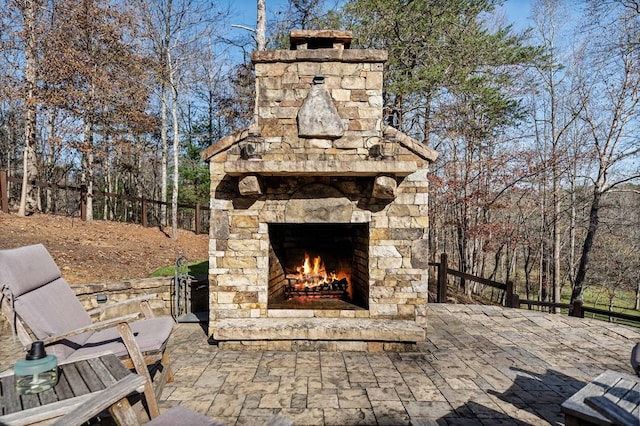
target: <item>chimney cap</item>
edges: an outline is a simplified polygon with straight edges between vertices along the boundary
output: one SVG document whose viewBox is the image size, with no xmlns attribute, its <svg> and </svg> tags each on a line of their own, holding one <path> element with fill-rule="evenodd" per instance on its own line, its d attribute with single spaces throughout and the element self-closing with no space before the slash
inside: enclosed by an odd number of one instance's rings
<svg viewBox="0 0 640 426">
<path fill-rule="evenodd" d="M 315 49 L 324 48 L 329 48 L 336 49 L 349 48 L 352 40 L 352 32 L 344 30 L 292 30 L 290 34 L 290 42 L 291 50 Z"/>
</svg>

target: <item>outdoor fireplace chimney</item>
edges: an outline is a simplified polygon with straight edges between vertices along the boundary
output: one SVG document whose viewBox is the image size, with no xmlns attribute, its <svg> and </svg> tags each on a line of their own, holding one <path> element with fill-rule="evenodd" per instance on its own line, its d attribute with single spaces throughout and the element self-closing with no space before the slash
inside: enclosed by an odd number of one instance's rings
<svg viewBox="0 0 640 426">
<path fill-rule="evenodd" d="M 210 335 L 229 348 L 319 348 L 359 350 L 398 349 L 400 345 L 425 340 L 428 263 L 427 242 L 427 168 L 438 154 L 416 140 L 383 123 L 383 66 L 388 54 L 381 50 L 351 49 L 351 32 L 330 30 L 314 31 L 291 31 L 291 50 L 255 51 L 252 56 L 256 78 L 256 96 L 253 122 L 250 127 L 218 141 L 201 154 L 210 165 L 211 178 L 210 307 Z M 357 299 L 335 304 L 288 307 L 269 303 L 271 285 L 287 275 L 288 257 L 299 254 L 305 241 L 297 234 L 302 233 L 321 239 L 321 250 L 335 242 L 349 248 L 342 251 L 337 263 L 348 261 L 352 279 L 357 283 Z M 247 142 L 259 147 L 260 156 L 248 157 Z"/>
</svg>

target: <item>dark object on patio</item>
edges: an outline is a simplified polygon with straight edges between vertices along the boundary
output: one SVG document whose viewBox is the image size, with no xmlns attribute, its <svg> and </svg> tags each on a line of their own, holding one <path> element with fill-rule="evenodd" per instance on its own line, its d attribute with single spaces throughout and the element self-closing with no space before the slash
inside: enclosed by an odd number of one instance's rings
<svg viewBox="0 0 640 426">
<path fill-rule="evenodd" d="M 22 395 L 15 392 L 16 375 L 9 371 L 0 373 L 0 404 L 1 408 L 0 425 L 26 426 L 31 425 L 48 425 L 60 417 L 80 407 L 88 412 L 94 408 L 87 404 L 95 395 L 99 394 L 113 383 L 124 380 L 136 386 L 118 397 L 123 399 L 133 391 L 137 394 L 133 396 L 137 415 L 145 421 L 147 416 L 140 409 L 142 404 L 137 404 L 140 399 L 139 394 L 145 391 L 147 381 L 143 376 L 129 372 L 114 354 L 109 354 L 90 359 L 61 364 L 58 369 L 60 379 L 54 387 L 34 395 Z M 108 403 L 103 409 L 109 408 L 115 419 L 119 418 L 121 404 Z M 113 402 L 117 401 L 118 395 L 113 395 Z M 121 420 L 120 425 L 129 425 Z M 126 404 L 130 402 L 125 399 Z"/>
<path fill-rule="evenodd" d="M 208 321 L 208 312 L 194 312 L 192 302 L 194 295 L 194 291 L 197 294 L 204 290 L 208 291 L 208 281 L 206 284 L 198 283 L 194 276 L 190 275 L 189 270 L 189 266 L 186 257 L 181 255 L 176 258 L 174 272 L 174 289 L 172 295 L 172 314 L 176 322 L 181 323 L 200 323 Z"/>
<path fill-rule="evenodd" d="M 632 350 L 631 355 L 631 365 L 637 375 L 640 377 L 640 343 L 637 343 Z"/>
<path fill-rule="evenodd" d="M 148 301 L 156 295 L 132 298 L 124 302 L 104 305 L 87 313 L 61 274 L 60 270 L 44 246 L 39 244 L 0 251 L 0 285 L 2 289 L 0 308 L 24 346 L 29 347 L 35 340 L 42 340 L 50 354 L 56 355 L 60 361 L 66 360 L 70 361 L 89 358 L 108 353 L 112 353 L 119 357 L 127 368 L 134 369 L 149 381 L 145 391 L 150 417 L 156 417 L 159 413 L 157 402 L 165 382 L 172 381 L 170 361 L 165 349 L 174 323 L 171 317 L 154 317 Z M 90 315 L 100 313 L 111 307 L 136 301 L 145 318 L 138 320 L 140 312 L 104 321 L 93 323 Z M 161 369 L 161 374 L 156 381 L 155 393 L 151 385 L 151 375 L 147 367 L 152 365 Z"/>
</svg>

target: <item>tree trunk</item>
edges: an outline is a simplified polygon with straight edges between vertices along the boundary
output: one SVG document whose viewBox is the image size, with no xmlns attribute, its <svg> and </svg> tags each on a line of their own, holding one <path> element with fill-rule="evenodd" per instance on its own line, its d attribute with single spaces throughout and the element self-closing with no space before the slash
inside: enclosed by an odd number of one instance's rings
<svg viewBox="0 0 640 426">
<path fill-rule="evenodd" d="M 118 212 L 120 208 L 120 205 L 122 204 L 122 211 L 124 208 L 124 203 L 121 203 L 120 203 L 118 199 L 113 199 L 111 205 L 111 216 L 113 220 L 117 220 L 118 216 Z M 114 189 L 118 190 L 117 189 L 120 185 L 121 176 L 119 172 L 115 176 L 115 180 L 113 184 Z"/>
<path fill-rule="evenodd" d="M 171 53 L 168 49 L 167 54 L 168 73 L 170 86 L 172 90 L 172 101 L 171 108 L 173 131 L 173 172 L 172 205 L 172 238 L 177 241 L 178 235 L 178 200 L 179 178 L 179 159 L 180 137 L 178 117 L 178 94 L 177 83 L 174 76 L 175 70 L 172 62 Z"/>
<path fill-rule="evenodd" d="M 36 71 L 37 63 L 36 13 L 39 6 L 37 0 L 29 0 L 23 12 L 25 25 L 25 75 L 26 93 L 25 104 L 26 112 L 24 134 L 23 179 L 18 215 L 24 216 L 37 210 L 36 195 L 36 187 L 31 183 L 37 179 L 36 153 L 36 116 L 37 104 L 35 96 L 35 90 L 37 83 L 37 76 Z"/>
<path fill-rule="evenodd" d="M 49 108 L 48 126 L 48 152 L 46 158 L 46 163 L 49 179 L 55 178 L 53 171 L 55 166 L 54 162 L 56 145 L 55 142 L 55 128 L 56 108 Z M 48 187 L 46 189 L 46 212 L 49 213 L 53 212 L 53 198 L 52 189 Z"/>
<path fill-rule="evenodd" d="M 523 248 L 524 255 L 523 253 L 524 262 L 525 284 L 525 289 L 526 299 L 529 300 L 531 292 L 531 265 L 530 267 L 531 261 L 531 249 L 525 246 Z"/>
<path fill-rule="evenodd" d="M 552 291 L 552 302 L 559 303 L 561 298 L 560 289 L 560 234 L 559 229 L 560 223 L 559 170 L 559 152 L 558 148 L 560 141 L 560 136 L 559 125 L 557 115 L 557 105 L 558 99 L 556 93 L 556 81 L 554 77 L 555 68 L 548 69 L 550 105 L 551 145 L 551 155 L 550 159 L 552 167 L 552 183 L 552 249 L 553 261 L 551 267 Z M 550 40 L 551 47 L 553 48 L 555 43 L 555 39 L 552 32 Z M 560 309 L 556 307 L 550 310 L 555 313 L 559 313 Z"/>
<path fill-rule="evenodd" d="M 423 127 L 424 137 L 423 144 L 429 146 L 431 127 L 431 96 L 427 95 L 425 102 L 425 112 L 424 123 Z"/>
<path fill-rule="evenodd" d="M 555 145 L 554 147 L 553 170 L 553 197 L 553 237 L 553 259 L 552 276 L 553 298 L 553 303 L 559 303 L 561 300 L 561 288 L 560 277 L 561 273 L 560 256 L 561 245 L 559 228 L 560 216 L 559 183 L 558 168 L 557 164 L 558 162 Z M 552 309 L 554 313 L 560 313 L 560 309 L 556 307 Z"/>
<path fill-rule="evenodd" d="M 174 89 L 172 105 L 173 127 L 174 125 L 173 136 L 173 161 L 174 165 L 173 176 L 172 205 L 172 235 L 174 240 L 178 240 L 178 201 L 179 179 L 179 139 L 178 116 L 177 90 Z"/>
<path fill-rule="evenodd" d="M 161 85 L 161 130 L 160 128 L 162 149 L 161 158 L 161 201 L 165 204 L 161 204 L 160 209 L 160 226 L 167 226 L 167 208 L 168 178 L 168 144 L 167 129 L 168 125 L 167 112 L 167 92 L 164 80 Z"/>
<path fill-rule="evenodd" d="M 257 18 L 256 35 L 257 51 L 264 51 L 266 48 L 266 9 L 265 0 L 257 0 Z"/>
<path fill-rule="evenodd" d="M 91 123 L 85 123 L 83 148 L 82 153 L 82 172 L 81 179 L 82 183 L 86 185 L 87 190 L 86 209 L 86 221 L 93 221 L 93 165 L 94 161 L 93 146 L 93 132 Z"/>
<path fill-rule="evenodd" d="M 572 292 L 570 304 L 576 301 L 583 302 L 583 287 L 587 271 L 591 249 L 592 249 L 599 224 L 599 209 L 602 193 L 599 186 L 597 184 L 594 188 L 593 198 L 590 210 L 589 219 L 589 224 L 583 245 L 582 251 Z"/>
<path fill-rule="evenodd" d="M 575 182 L 577 175 L 577 159 L 574 159 L 573 164 L 573 175 L 571 181 L 571 188 L 570 201 L 571 205 L 570 214 L 570 235 L 569 264 L 569 276 L 571 281 L 572 289 L 574 283 L 573 281 L 576 275 L 575 263 L 576 255 L 576 237 L 577 217 L 576 202 L 577 204 L 576 195 L 576 187 Z"/>
<path fill-rule="evenodd" d="M 105 176 L 105 181 L 107 192 L 112 193 L 114 192 L 113 181 L 113 169 L 112 165 L 113 159 L 111 155 L 108 155 L 106 162 L 107 164 Z M 112 204 L 109 197 L 105 197 L 103 207 L 103 220 L 114 220 L 112 212 L 110 205 Z"/>
<path fill-rule="evenodd" d="M 458 258 L 459 270 L 462 272 L 467 273 L 467 240 L 465 235 L 466 233 L 461 224 L 459 224 L 456 229 L 457 233 Z M 460 284 L 462 288 L 468 296 L 471 296 L 471 286 L 467 284 L 466 280 L 464 278 L 460 278 Z"/>
<path fill-rule="evenodd" d="M 161 170 L 161 201 L 166 204 L 161 204 L 161 211 L 160 216 L 161 226 L 167 226 L 167 208 L 168 178 L 168 141 L 167 130 L 168 126 L 167 109 L 168 102 L 167 95 L 167 84 L 172 78 L 172 70 L 170 44 L 171 40 L 172 22 L 170 17 L 173 12 L 173 0 L 168 0 L 164 13 L 165 19 L 164 35 L 162 41 L 161 66 L 162 66 L 161 87 L 161 139 L 162 147 Z"/>
<path fill-rule="evenodd" d="M 438 249 L 439 237 L 439 230 L 436 229 L 437 227 L 435 220 L 439 213 L 436 209 L 436 204 L 433 200 L 434 197 L 428 196 L 428 209 L 429 215 L 432 221 L 427 228 L 428 236 L 429 255 L 432 262 L 436 262 L 436 254 Z"/>
</svg>

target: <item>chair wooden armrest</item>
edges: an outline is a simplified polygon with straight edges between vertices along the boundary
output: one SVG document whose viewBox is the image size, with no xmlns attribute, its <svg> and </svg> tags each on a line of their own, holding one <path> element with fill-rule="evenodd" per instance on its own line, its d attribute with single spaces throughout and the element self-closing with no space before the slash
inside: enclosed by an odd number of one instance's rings
<svg viewBox="0 0 640 426">
<path fill-rule="evenodd" d="M 45 345 L 57 342 L 63 339 L 89 331 L 96 331 L 112 327 L 122 323 L 127 323 L 137 319 L 140 317 L 140 313 L 135 313 L 107 320 L 94 323 L 85 327 L 80 328 L 64 333 L 49 337 L 45 339 L 42 339 Z"/>
<path fill-rule="evenodd" d="M 150 300 L 157 298 L 157 292 L 138 296 L 123 301 L 111 303 L 88 310 L 87 313 L 91 316 L 97 315 L 102 313 L 110 309 L 135 303 L 140 303 L 140 308 L 145 318 L 150 318 L 154 316 L 149 304 Z"/>
<path fill-rule="evenodd" d="M 104 390 L 93 394 L 91 398 L 73 410 L 57 420 L 54 424 L 56 426 L 79 426 L 90 420 L 106 409 L 109 409 L 113 417 L 121 424 L 137 424 L 136 416 L 126 398 L 130 394 L 134 392 L 142 392 L 146 382 L 145 378 L 137 374 L 132 373 L 115 383 L 111 385 Z M 129 420 L 127 422 L 123 421 L 125 419 Z"/>
<path fill-rule="evenodd" d="M 157 400 L 162 389 L 162 385 L 157 388 L 158 394 L 156 397 L 152 384 L 153 382 L 147 367 L 147 363 L 136 341 L 133 333 L 128 323 L 139 318 L 140 314 L 139 312 L 95 323 L 88 326 L 47 338 L 43 340 L 45 344 L 54 343 L 65 338 L 88 331 L 95 331 L 110 328 L 115 326 L 118 330 L 121 336 L 124 345 L 127 351 L 129 360 L 122 360 L 127 368 L 133 368 L 146 380 L 144 393 L 147 400 L 150 415 L 153 419 L 159 415 Z M 170 369 L 168 369 L 166 375 L 170 376 Z"/>
<path fill-rule="evenodd" d="M 138 318 L 140 314 L 135 313 L 129 315 L 116 318 L 92 324 L 92 325 L 74 331 L 49 338 L 45 342 L 54 342 L 65 337 L 86 331 L 104 329 L 116 326 L 121 336 L 124 345 L 128 354 L 129 362 L 123 361 L 124 365 L 128 368 L 134 368 L 138 374 L 145 379 L 144 388 L 144 392 L 147 402 L 150 416 L 155 419 L 159 414 L 159 409 L 157 404 L 157 400 L 163 387 L 159 386 L 157 390 L 158 396 L 153 388 L 153 381 L 147 368 L 147 364 L 143 355 L 136 341 L 130 326 L 129 322 Z M 169 368 L 166 374 L 171 374 Z"/>
</svg>

